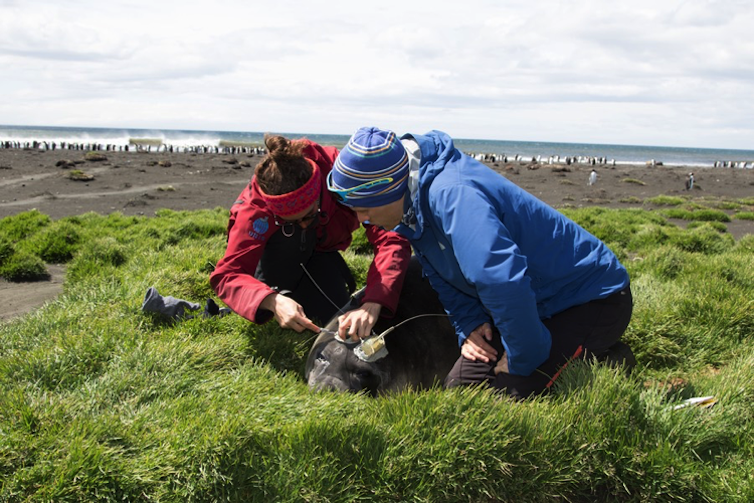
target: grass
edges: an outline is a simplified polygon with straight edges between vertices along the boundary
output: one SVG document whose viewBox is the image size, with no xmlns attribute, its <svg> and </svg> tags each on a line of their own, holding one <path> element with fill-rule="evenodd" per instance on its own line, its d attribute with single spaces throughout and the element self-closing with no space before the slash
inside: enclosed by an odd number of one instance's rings
<svg viewBox="0 0 754 503">
<path fill-rule="evenodd" d="M 662 211 L 662 214 L 669 218 L 698 221 L 707 221 L 730 222 L 730 217 L 724 212 L 720 210 L 710 209 L 696 209 L 670 208 Z"/>
<path fill-rule="evenodd" d="M 621 180 L 621 182 L 639 185 L 644 186 L 646 185 L 646 182 L 637 179 L 631 178 L 625 178 Z"/>
<path fill-rule="evenodd" d="M 77 169 L 73 169 L 66 174 L 65 177 L 72 180 L 77 181 L 89 181 L 94 179 L 93 175 L 86 173 L 81 170 Z"/>
<path fill-rule="evenodd" d="M 621 198 L 618 202 L 629 204 L 637 204 L 642 203 L 642 199 L 639 198 L 635 196 L 626 196 L 628 197 Z"/>
<path fill-rule="evenodd" d="M 646 199 L 646 202 L 651 203 L 656 205 L 671 206 L 678 206 L 685 203 L 686 199 L 680 197 L 674 196 L 661 195 Z"/>
<path fill-rule="evenodd" d="M 84 160 L 91 162 L 99 162 L 106 161 L 108 157 L 104 154 L 99 152 L 87 152 L 84 156 Z"/>
<path fill-rule="evenodd" d="M 723 210 L 739 210 L 742 205 L 736 202 L 732 201 L 727 201 L 723 200 L 723 201 L 712 202 L 713 207 Z"/>
<path fill-rule="evenodd" d="M 87 214 L 54 222 L 35 211 L 0 220 L 0 251 L 13 258 L 21 253 L 39 259 L 44 251 L 65 244 L 68 269 L 63 295 L 42 308 L 0 326 L 0 501 L 486 501 L 754 501 L 754 274 L 754 234 L 735 241 L 709 221 L 685 230 L 669 223 L 661 212 L 631 209 L 563 209 L 620 254 L 631 275 L 636 309 L 626 336 L 640 363 L 628 378 L 616 370 L 584 363 L 568 367 L 551 395 L 515 404 L 484 389 L 410 391 L 374 399 L 360 395 L 309 392 L 301 374 L 312 338 L 269 325 L 255 326 L 235 315 L 173 323 L 139 311 L 146 288 L 198 303 L 213 295 L 206 277 L 225 249 L 226 209 L 186 212 L 160 211 L 154 218 Z M 369 261 L 366 238 L 358 231 L 354 248 L 344 255 L 363 285 Z M 673 409 L 682 399 L 713 394 L 719 401 L 712 409 Z"/>
</svg>

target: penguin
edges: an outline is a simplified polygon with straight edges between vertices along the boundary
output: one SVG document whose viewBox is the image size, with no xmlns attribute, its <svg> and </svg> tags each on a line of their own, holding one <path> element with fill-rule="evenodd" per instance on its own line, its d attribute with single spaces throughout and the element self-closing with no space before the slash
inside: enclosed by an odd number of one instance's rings
<svg viewBox="0 0 754 503">
<path fill-rule="evenodd" d="M 693 172 L 690 172 L 686 180 L 685 186 L 686 190 L 691 190 L 693 189 L 694 181 L 694 177 Z"/>
</svg>

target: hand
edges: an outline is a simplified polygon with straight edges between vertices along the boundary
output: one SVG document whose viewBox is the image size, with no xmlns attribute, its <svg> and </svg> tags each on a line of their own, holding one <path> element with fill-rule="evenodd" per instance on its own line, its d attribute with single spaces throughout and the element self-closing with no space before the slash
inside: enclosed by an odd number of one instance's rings
<svg viewBox="0 0 754 503">
<path fill-rule="evenodd" d="M 484 323 L 472 331 L 461 347 L 461 353 L 464 358 L 474 361 L 479 360 L 486 363 L 497 358 L 497 351 L 487 341 L 492 341 L 493 333 L 489 323 Z"/>
<path fill-rule="evenodd" d="M 359 308 L 346 313 L 338 318 L 339 326 L 338 332 L 340 337 L 345 340 L 348 335 L 353 341 L 358 341 L 369 336 L 378 318 L 381 311 L 381 305 L 376 303 L 366 302 Z"/>
<path fill-rule="evenodd" d="M 260 305 L 260 307 L 274 312 L 274 317 L 282 328 L 288 328 L 300 333 L 307 329 L 317 332 L 321 329 L 306 316 L 302 307 L 294 300 L 281 294 L 273 293 L 265 298 Z"/>
</svg>

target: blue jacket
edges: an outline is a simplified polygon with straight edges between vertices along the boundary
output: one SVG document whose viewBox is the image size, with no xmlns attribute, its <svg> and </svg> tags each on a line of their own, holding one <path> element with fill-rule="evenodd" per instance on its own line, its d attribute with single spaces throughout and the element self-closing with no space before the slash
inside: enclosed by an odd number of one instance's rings
<svg viewBox="0 0 754 503">
<path fill-rule="evenodd" d="M 418 142 L 421 150 L 418 188 L 413 200 L 407 202 L 407 215 L 411 217 L 412 227 L 402 223 L 395 230 L 407 237 L 454 325 L 460 344 L 482 323 L 489 322 L 499 330 L 508 358 L 509 371 L 513 374 L 529 375 L 548 358 L 551 346 L 551 335 L 541 321 L 570 307 L 608 296 L 628 286 L 629 278 L 626 270 L 606 245 L 574 222 L 484 165 L 457 150 L 449 136 L 439 131 L 432 131 L 424 135 L 404 135 Z"/>
</svg>

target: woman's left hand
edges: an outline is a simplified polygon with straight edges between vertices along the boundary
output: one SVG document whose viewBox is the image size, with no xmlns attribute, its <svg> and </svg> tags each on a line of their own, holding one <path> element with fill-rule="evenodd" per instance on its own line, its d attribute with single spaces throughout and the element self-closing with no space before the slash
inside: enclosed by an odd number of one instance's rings
<svg viewBox="0 0 754 503">
<path fill-rule="evenodd" d="M 355 341 L 368 337 L 371 333 L 371 331 L 377 320 L 381 311 L 381 305 L 373 302 L 366 302 L 359 308 L 348 312 L 342 315 L 338 318 L 339 324 L 338 334 L 344 340 L 348 337 Z"/>
</svg>

